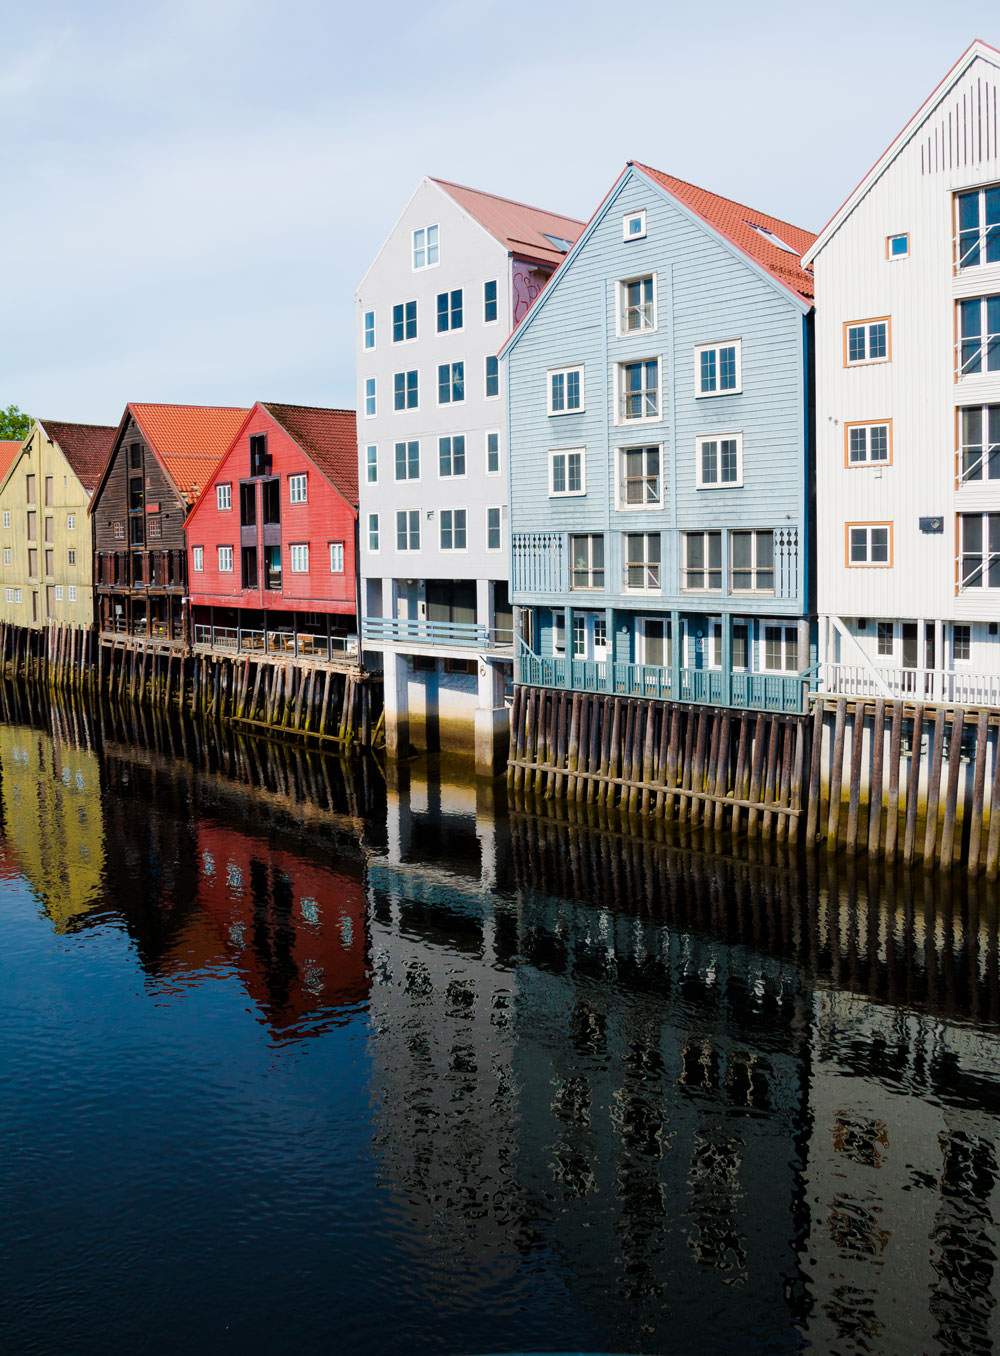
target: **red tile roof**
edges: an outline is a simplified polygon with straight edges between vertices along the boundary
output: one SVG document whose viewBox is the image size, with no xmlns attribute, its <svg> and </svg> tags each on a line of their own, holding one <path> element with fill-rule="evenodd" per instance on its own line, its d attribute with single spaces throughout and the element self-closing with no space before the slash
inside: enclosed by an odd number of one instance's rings
<svg viewBox="0 0 1000 1356">
<path fill-rule="evenodd" d="M 128 408 L 148 441 L 160 459 L 182 498 L 192 503 L 212 478 L 217 465 L 235 437 L 249 411 L 245 408 L 130 403 Z"/>
<path fill-rule="evenodd" d="M 23 444 L 16 440 L 0 440 L 0 481 L 5 476 Z"/>
<path fill-rule="evenodd" d="M 42 419 L 40 423 L 48 438 L 58 446 L 86 491 L 92 493 L 99 482 L 111 452 L 117 429 L 113 427 L 78 424 Z"/>
<path fill-rule="evenodd" d="M 433 181 L 450 196 L 514 254 L 529 259 L 558 265 L 565 256 L 567 250 L 558 248 L 547 236 L 573 243 L 582 233 L 585 223 L 568 217 L 552 213 L 511 200 L 438 179 Z"/>
<path fill-rule="evenodd" d="M 262 406 L 300 446 L 346 500 L 356 509 L 358 505 L 358 460 L 356 418 L 354 411 L 261 402 Z"/>
<path fill-rule="evenodd" d="M 634 161 L 637 168 L 694 212 L 790 289 L 810 302 L 814 296 L 813 275 L 801 266 L 801 256 L 816 239 L 815 234 L 729 199 L 720 196 Z M 789 253 L 755 228 L 762 228 L 796 252 Z"/>
</svg>

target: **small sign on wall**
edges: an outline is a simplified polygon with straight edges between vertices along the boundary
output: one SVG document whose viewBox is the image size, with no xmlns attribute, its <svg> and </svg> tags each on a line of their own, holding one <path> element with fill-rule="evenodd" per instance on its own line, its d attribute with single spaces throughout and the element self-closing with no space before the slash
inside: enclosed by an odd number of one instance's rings
<svg viewBox="0 0 1000 1356">
<path fill-rule="evenodd" d="M 943 517 L 937 516 L 932 517 L 919 517 L 919 528 L 922 533 L 933 534 L 938 534 L 943 532 Z"/>
</svg>

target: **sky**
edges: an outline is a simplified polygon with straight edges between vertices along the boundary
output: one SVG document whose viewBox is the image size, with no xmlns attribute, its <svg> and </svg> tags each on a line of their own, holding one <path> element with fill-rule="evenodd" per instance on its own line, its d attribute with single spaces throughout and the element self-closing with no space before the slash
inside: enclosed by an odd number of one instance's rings
<svg viewBox="0 0 1000 1356">
<path fill-rule="evenodd" d="M 760 4 L 663 0 L 645 8 L 577 0 L 573 5 L 436 0 L 402 3 L 277 0 L 0 0 L 0 156 L 5 190 L 0 229 L 0 400 L 42 418 L 117 424 L 127 400 L 248 405 L 256 399 L 347 408 L 355 406 L 353 294 L 420 178 L 430 174 L 586 220 L 629 159 L 636 159 L 811 230 L 819 230 L 975 37 L 1000 46 L 1000 22 L 987 7 L 966 18 L 941 3 Z"/>
</svg>

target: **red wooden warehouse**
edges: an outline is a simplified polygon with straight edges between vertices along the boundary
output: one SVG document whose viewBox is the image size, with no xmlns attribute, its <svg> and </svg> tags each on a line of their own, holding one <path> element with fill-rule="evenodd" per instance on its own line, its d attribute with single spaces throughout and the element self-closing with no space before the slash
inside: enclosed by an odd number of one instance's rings
<svg viewBox="0 0 1000 1356">
<path fill-rule="evenodd" d="M 355 412 L 259 402 L 253 407 L 187 519 L 188 579 L 195 647 L 222 650 L 263 650 L 335 660 L 357 658 L 357 447 Z"/>
</svg>

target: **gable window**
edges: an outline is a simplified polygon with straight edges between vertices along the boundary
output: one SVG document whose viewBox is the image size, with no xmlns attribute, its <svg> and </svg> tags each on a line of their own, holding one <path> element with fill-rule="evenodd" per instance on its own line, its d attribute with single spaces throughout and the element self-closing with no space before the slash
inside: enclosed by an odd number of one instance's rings
<svg viewBox="0 0 1000 1356">
<path fill-rule="evenodd" d="M 730 588 L 733 593 L 745 592 L 774 593 L 774 538 L 772 530 L 735 530 L 730 532 L 729 543 L 730 563 Z"/>
<path fill-rule="evenodd" d="M 584 449 L 555 449 L 550 451 L 550 465 L 549 492 L 550 496 L 562 496 L 581 495 L 585 493 L 585 464 Z"/>
<path fill-rule="evenodd" d="M 695 394 L 700 397 L 722 394 L 736 394 L 742 391 L 741 340 L 734 340 L 721 343 L 695 346 Z"/>
<path fill-rule="evenodd" d="M 624 335 L 653 330 L 656 326 L 655 301 L 655 287 L 653 275 L 619 282 L 619 334 Z"/>
<path fill-rule="evenodd" d="M 571 535 L 570 541 L 571 589 L 604 589 L 604 536 L 600 533 Z"/>
<path fill-rule="evenodd" d="M 909 236 L 907 232 L 886 237 L 886 257 L 889 261 L 906 258 L 909 254 Z"/>
<path fill-rule="evenodd" d="M 218 546 L 218 568 L 220 572 L 232 572 L 233 568 L 233 547 L 230 545 Z"/>
<path fill-rule="evenodd" d="M 158 513 L 149 515 L 147 522 L 148 536 L 150 540 L 160 539 L 162 535 L 162 528 L 161 515 Z"/>
<path fill-rule="evenodd" d="M 499 551 L 501 547 L 501 509 L 497 507 L 488 507 L 487 512 L 487 551 Z"/>
<path fill-rule="evenodd" d="M 644 238 L 646 234 L 646 212 L 644 208 L 640 210 L 625 214 L 623 218 L 623 240 L 627 241 Z"/>
<path fill-rule="evenodd" d="M 499 396 L 499 359 L 493 355 L 488 355 L 485 360 L 485 396 L 490 398 Z"/>
<path fill-rule="evenodd" d="M 329 542 L 330 564 L 330 573 L 341 574 L 344 572 L 344 543 L 340 541 Z"/>
<path fill-rule="evenodd" d="M 550 370 L 548 374 L 548 411 L 550 415 L 577 412 L 584 408 L 583 366 L 575 366 L 570 368 Z"/>
<path fill-rule="evenodd" d="M 374 417 L 376 414 L 376 379 L 372 377 L 365 380 L 365 417 Z"/>
<path fill-rule="evenodd" d="M 12 548 L 7 547 L 3 549 L 3 563 L 6 567 L 12 564 Z"/>
<path fill-rule="evenodd" d="M 767 671 L 776 672 L 799 672 L 797 627 L 793 625 L 765 625 L 764 630 L 764 651 L 762 668 Z"/>
<path fill-rule="evenodd" d="M 35 475 L 30 473 L 25 475 L 26 499 L 26 503 L 33 506 L 36 502 Z"/>
<path fill-rule="evenodd" d="M 394 304 L 393 309 L 393 343 L 399 343 L 417 339 L 417 319 L 416 310 L 417 304 L 415 299 L 404 303 Z"/>
<path fill-rule="evenodd" d="M 845 424 L 846 454 L 846 465 L 850 467 L 869 465 L 887 465 L 891 463 L 891 421 L 882 421 L 869 424 Z"/>
<path fill-rule="evenodd" d="M 309 573 L 309 543 L 290 544 L 290 573 Z"/>
<path fill-rule="evenodd" d="M 76 563 L 76 550 L 71 548 L 67 552 L 67 562 L 69 566 L 74 566 Z"/>
<path fill-rule="evenodd" d="M 368 516 L 368 547 L 369 551 L 374 553 L 379 551 L 380 541 L 380 534 L 379 515 L 371 512 Z"/>
<path fill-rule="evenodd" d="M 466 470 L 465 435 L 453 435 L 439 438 L 439 476 L 444 477 L 454 477 L 465 476 Z"/>
<path fill-rule="evenodd" d="M 125 536 L 125 524 L 124 520 L 115 520 L 112 526 L 113 534 L 113 538 L 117 540 L 124 540 Z"/>
<path fill-rule="evenodd" d="M 484 282 L 484 323 L 489 324 L 498 321 L 498 293 L 496 280 Z"/>
<path fill-rule="evenodd" d="M 721 591 L 722 585 L 721 552 L 721 531 L 682 532 L 682 551 L 681 586 L 683 590 L 702 591 Z"/>
<path fill-rule="evenodd" d="M 621 421 L 627 422 L 658 419 L 660 399 L 659 384 L 659 359 L 619 364 L 619 416 Z"/>
<path fill-rule="evenodd" d="M 959 514 L 960 576 L 960 589 L 1000 589 L 1000 513 Z"/>
<path fill-rule="evenodd" d="M 871 320 L 844 323 L 844 365 L 848 366 L 889 361 L 891 355 L 890 344 L 890 320 L 888 316 Z"/>
<path fill-rule="evenodd" d="M 394 407 L 395 411 L 418 408 L 418 370 L 394 373 Z"/>
<path fill-rule="evenodd" d="M 973 375 L 1000 370 L 1000 294 L 985 297 L 959 301 L 959 376 Z"/>
<path fill-rule="evenodd" d="M 627 533 L 625 537 L 625 588 L 629 590 L 660 591 L 660 564 L 661 538 L 659 533 Z"/>
<path fill-rule="evenodd" d="M 288 475 L 289 499 L 290 504 L 301 504 L 307 502 L 307 474 Z"/>
<path fill-rule="evenodd" d="M 220 511 L 227 511 L 231 510 L 232 504 L 232 487 L 230 482 L 225 484 L 217 484 L 216 488 L 217 492 L 217 509 Z"/>
<path fill-rule="evenodd" d="M 419 479 L 420 469 L 420 445 L 418 440 L 404 442 L 396 442 L 395 447 L 395 479 L 398 481 Z"/>
<path fill-rule="evenodd" d="M 959 452 L 960 479 L 963 483 L 985 480 L 1000 480 L 1000 404 L 961 408 L 959 414 L 960 447 Z"/>
<path fill-rule="evenodd" d="M 270 470 L 270 459 L 267 449 L 267 434 L 256 434 L 251 436 L 249 440 L 250 452 L 250 477 L 256 477 L 268 474 Z M 371 391 L 374 395 L 374 384 Z"/>
<path fill-rule="evenodd" d="M 397 550 L 401 552 L 420 550 L 420 531 L 419 510 L 397 510 L 396 517 Z"/>
<path fill-rule="evenodd" d="M 464 400 L 464 361 L 450 364 L 443 364 L 438 366 L 438 404 L 460 403 Z"/>
<path fill-rule="evenodd" d="M 874 523 L 852 524 L 848 523 L 846 527 L 847 556 L 846 563 L 848 567 L 861 567 L 865 566 L 890 567 L 892 563 L 892 523 Z"/>
<path fill-rule="evenodd" d="M 498 431 L 487 432 L 486 439 L 486 471 L 488 475 L 500 474 L 500 453 L 499 446 L 500 436 Z"/>
<path fill-rule="evenodd" d="M 441 509 L 440 514 L 440 547 L 442 551 L 449 550 L 459 551 L 467 549 L 467 509 Z"/>
<path fill-rule="evenodd" d="M 71 531 L 75 530 L 75 514 L 69 513 L 66 520 L 66 530 Z"/>
<path fill-rule="evenodd" d="M 619 448 L 618 508 L 661 507 L 661 448 L 657 446 Z"/>
<path fill-rule="evenodd" d="M 956 194 L 956 206 L 958 237 L 958 250 L 957 263 L 959 268 L 973 267 L 981 264 L 1000 262 L 1000 186 L 995 185 Z"/>
<path fill-rule="evenodd" d="M 462 289 L 456 289 L 438 294 L 436 306 L 437 312 L 437 332 L 440 333 L 463 328 L 463 294 Z"/>
<path fill-rule="evenodd" d="M 740 487 L 743 483 L 742 466 L 742 433 L 709 436 L 696 438 L 696 483 L 698 488 Z"/>
<path fill-rule="evenodd" d="M 366 445 L 366 477 L 367 483 L 372 484 L 377 483 L 378 477 L 377 445 Z"/>
<path fill-rule="evenodd" d="M 3 528 L 9 528 L 11 525 L 11 517 L 10 510 L 3 510 L 2 519 Z"/>
<path fill-rule="evenodd" d="M 363 329 L 364 337 L 364 349 L 369 350 L 375 348 L 375 315 L 374 311 L 368 311 L 364 313 L 364 325 Z"/>
<path fill-rule="evenodd" d="M 413 231 L 412 240 L 412 247 L 413 269 L 417 270 L 437 265 L 439 261 L 439 225 L 431 225 Z"/>
</svg>

